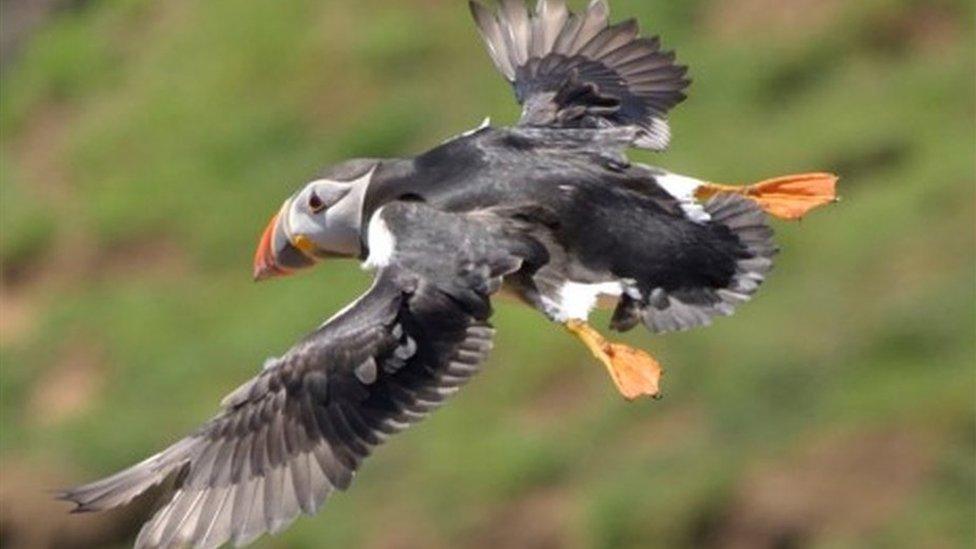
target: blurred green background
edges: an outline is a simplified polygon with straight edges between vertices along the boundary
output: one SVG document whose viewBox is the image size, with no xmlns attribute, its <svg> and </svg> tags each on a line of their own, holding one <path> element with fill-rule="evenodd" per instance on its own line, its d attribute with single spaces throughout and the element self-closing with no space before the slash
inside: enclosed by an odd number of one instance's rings
<svg viewBox="0 0 976 549">
<path fill-rule="evenodd" d="M 499 342 L 488 369 L 442 411 L 375 453 L 350 492 L 333 498 L 321 513 L 257 547 L 445 548 L 450 547 L 971 547 L 975 513 L 974 186 L 974 6 L 968 0 L 612 0 L 615 17 L 635 16 L 692 67 L 692 97 L 673 114 L 673 150 L 634 158 L 714 181 L 745 182 L 786 173 L 831 169 L 841 175 L 843 201 L 796 224 L 777 224 L 782 251 L 776 271 L 755 301 L 710 329 L 656 338 L 637 333 L 627 339 L 653 351 L 667 367 L 665 400 L 625 404 L 581 346 L 533 312 L 508 303 L 498 304 Z M 320 167 L 348 157 L 415 154 L 492 116 L 497 125 L 516 121 L 518 108 L 481 47 L 464 2 L 443 0 L 288 1 L 4 0 L 0 220 L 2 406 L 0 543 L 5 547 L 124 547 L 149 507 L 100 516 L 68 516 L 47 490 L 93 479 L 144 458 L 213 414 L 219 398 L 360 292 L 369 279 L 355 264 L 335 262 L 299 277 L 257 285 L 250 282 L 250 260 L 260 229 L 282 200 Z"/>
</svg>

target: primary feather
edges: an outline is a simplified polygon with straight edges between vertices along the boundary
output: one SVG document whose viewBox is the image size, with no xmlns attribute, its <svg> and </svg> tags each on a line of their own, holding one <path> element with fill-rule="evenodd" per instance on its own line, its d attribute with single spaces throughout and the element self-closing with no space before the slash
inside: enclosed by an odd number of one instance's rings
<svg viewBox="0 0 976 549">
<path fill-rule="evenodd" d="M 378 271 L 373 286 L 352 306 L 321 327 L 224 399 L 222 412 L 191 435 L 145 461 L 108 478 L 63 492 L 60 497 L 75 503 L 77 512 L 98 511 L 121 506 L 168 478 L 175 479 L 158 512 L 141 528 L 136 547 L 215 547 L 229 541 L 243 545 L 265 532 L 279 532 L 302 513 L 314 514 L 334 491 L 347 488 L 364 458 L 389 436 L 426 417 L 478 372 L 492 346 L 489 296 L 500 287 L 500 278 L 520 268 L 534 250 L 526 240 L 505 236 L 481 218 L 438 212 L 419 204 L 394 204 L 383 209 L 376 217 L 399 235 L 389 263 Z M 446 225 L 465 235 L 461 240 L 442 230 Z"/>
<path fill-rule="evenodd" d="M 609 22 L 610 10 L 605 0 L 593 0 L 582 14 L 574 14 L 568 11 L 563 1 L 541 0 L 531 14 L 521 0 L 503 0 L 497 15 L 481 4 L 473 0 L 469 3 L 476 23 L 497 68 L 513 85 L 519 103 L 524 106 L 520 124 L 566 128 L 623 126 L 639 129 L 632 145 L 653 150 L 665 149 L 671 140 L 666 114 L 685 98 L 684 90 L 691 82 L 685 78 L 688 68 L 677 64 L 673 53 L 661 51 L 659 38 L 641 39 L 637 22 L 630 20 L 611 26 Z"/>
</svg>

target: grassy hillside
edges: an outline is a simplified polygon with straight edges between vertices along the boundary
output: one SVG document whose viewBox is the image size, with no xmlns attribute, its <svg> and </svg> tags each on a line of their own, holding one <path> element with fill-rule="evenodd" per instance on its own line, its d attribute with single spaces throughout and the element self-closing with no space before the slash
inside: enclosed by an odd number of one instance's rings
<svg viewBox="0 0 976 549">
<path fill-rule="evenodd" d="M 484 373 L 437 415 L 380 449 L 364 467 L 353 489 L 260 547 L 933 547 L 967 547 L 975 535 L 974 361 L 976 153 L 973 4 L 964 0 L 789 0 L 613 0 L 616 17 L 635 15 L 692 66 L 692 98 L 673 115 L 673 150 L 634 158 L 715 181 L 750 181 L 784 173 L 832 169 L 842 176 L 843 202 L 796 224 L 777 225 L 782 252 L 775 272 L 754 303 L 710 329 L 658 338 L 636 333 L 627 340 L 654 351 L 668 369 L 665 400 L 625 404 L 601 370 L 567 334 L 517 305 L 498 304 L 498 349 Z M 99 0 L 59 12 L 38 30 L 2 74 L 0 194 L 0 398 L 0 539 L 6 547 L 124 546 L 138 528 L 138 513 L 71 518 L 43 491 L 100 476 L 159 449 L 213 413 L 219 398 L 364 289 L 369 277 L 352 264 L 335 262 L 299 277 L 254 286 L 250 279 L 250 256 L 266 218 L 319 167 L 352 156 L 405 155 L 421 151 L 491 115 L 496 124 L 513 123 L 519 112 L 506 85 L 493 71 L 461 1 Z"/>
</svg>

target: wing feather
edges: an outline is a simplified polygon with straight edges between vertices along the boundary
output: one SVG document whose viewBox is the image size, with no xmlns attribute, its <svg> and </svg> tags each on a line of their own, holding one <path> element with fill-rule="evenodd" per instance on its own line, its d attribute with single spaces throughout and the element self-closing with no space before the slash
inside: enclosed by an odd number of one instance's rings
<svg viewBox="0 0 976 549">
<path fill-rule="evenodd" d="M 383 208 L 384 222 L 400 237 L 391 263 L 379 271 L 373 285 L 363 297 L 277 359 L 271 359 L 255 378 L 241 385 L 224 399 L 221 413 L 191 435 L 149 459 L 109 478 L 63 492 L 62 497 L 77 504 L 78 511 L 94 511 L 120 506 L 171 476 L 175 479 L 160 508 L 142 529 L 135 544 L 139 547 L 177 546 L 215 547 L 229 541 L 244 545 L 266 532 L 280 532 L 302 514 L 314 514 L 335 490 L 345 490 L 364 459 L 389 436 L 426 417 L 479 371 L 490 350 L 493 331 L 488 324 L 490 293 L 498 288 L 500 278 L 520 268 L 524 254 L 534 247 L 484 218 L 444 213 L 416 203 Z M 459 244 L 456 234 L 466 235 Z"/>
<path fill-rule="evenodd" d="M 471 0 L 471 10 L 493 62 L 514 88 L 517 100 L 524 107 L 520 125 L 559 128 L 630 128 L 635 131 L 630 145 L 653 150 L 664 150 L 671 139 L 666 114 L 686 97 L 684 91 L 690 83 L 686 67 L 676 64 L 674 53 L 661 51 L 659 38 L 639 38 L 639 24 L 633 19 L 610 26 L 610 10 L 606 0 L 592 0 L 582 15 L 568 12 L 563 1 L 540 0 L 534 13 L 530 14 L 521 0 L 502 0 L 497 16 L 478 2 Z"/>
</svg>

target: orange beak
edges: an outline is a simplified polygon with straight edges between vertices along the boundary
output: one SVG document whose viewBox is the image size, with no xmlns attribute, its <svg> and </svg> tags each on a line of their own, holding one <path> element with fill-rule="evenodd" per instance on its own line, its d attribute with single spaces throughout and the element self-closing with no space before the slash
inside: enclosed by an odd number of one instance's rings
<svg viewBox="0 0 976 549">
<path fill-rule="evenodd" d="M 253 276 L 255 281 L 259 281 L 278 276 L 283 276 L 291 273 L 291 271 L 286 270 L 279 266 L 276 261 L 273 246 L 276 228 L 278 224 L 279 214 L 275 214 L 270 220 L 261 237 L 254 257 L 253 270 Z"/>
<path fill-rule="evenodd" d="M 299 270 L 313 266 L 317 261 L 315 244 L 307 237 L 303 235 L 290 235 L 284 222 L 290 202 L 286 202 L 278 213 L 271 218 L 261 237 L 254 257 L 253 274 L 255 280 L 259 281 L 274 277 L 289 275 Z"/>
</svg>

